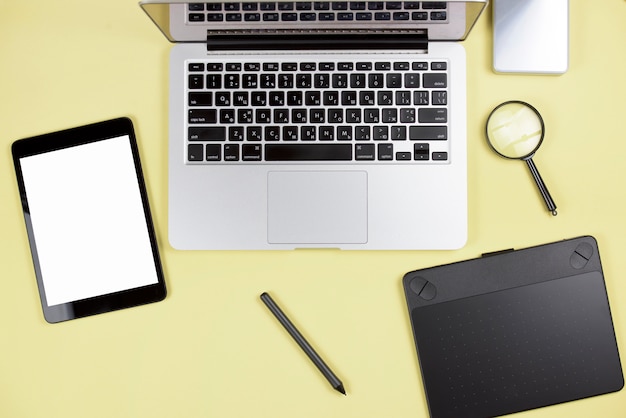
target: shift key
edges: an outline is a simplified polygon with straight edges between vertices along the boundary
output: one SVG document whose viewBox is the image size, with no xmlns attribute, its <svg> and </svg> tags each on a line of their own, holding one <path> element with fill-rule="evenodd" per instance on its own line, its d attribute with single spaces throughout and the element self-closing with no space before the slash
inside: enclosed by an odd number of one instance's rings
<svg viewBox="0 0 626 418">
<path fill-rule="evenodd" d="M 447 140 L 447 126 L 411 126 L 409 132 L 409 136 L 411 140 Z"/>
<path fill-rule="evenodd" d="M 226 127 L 189 127 L 188 130 L 188 141 L 222 141 L 226 139 Z"/>
</svg>

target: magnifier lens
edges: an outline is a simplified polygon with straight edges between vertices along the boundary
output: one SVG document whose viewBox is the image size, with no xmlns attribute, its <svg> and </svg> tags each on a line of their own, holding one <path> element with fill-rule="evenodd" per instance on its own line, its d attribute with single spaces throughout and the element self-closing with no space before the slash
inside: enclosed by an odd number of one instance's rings
<svg viewBox="0 0 626 418">
<path fill-rule="evenodd" d="M 544 126 L 541 118 L 537 111 L 525 103 L 519 102 L 507 102 L 494 109 L 489 118 L 487 124 L 487 135 L 489 142 L 495 151 L 506 158 L 519 159 L 524 159 L 532 155 L 538 148 L 542 141 L 544 132 Z"/>
</svg>

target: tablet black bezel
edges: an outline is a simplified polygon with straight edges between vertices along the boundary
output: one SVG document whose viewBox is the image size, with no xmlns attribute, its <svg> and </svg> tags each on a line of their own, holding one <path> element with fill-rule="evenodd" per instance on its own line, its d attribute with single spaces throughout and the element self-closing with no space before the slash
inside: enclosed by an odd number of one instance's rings
<svg viewBox="0 0 626 418">
<path fill-rule="evenodd" d="M 45 320 L 50 323 L 55 323 L 164 300 L 167 292 L 152 218 L 135 135 L 132 122 L 129 118 L 124 117 L 18 140 L 12 144 L 12 152 L 18 186 L 40 297 Z M 153 257 L 157 283 L 136 288 L 51 306 L 47 303 L 33 228 L 31 220 L 27 194 L 20 162 L 21 158 L 114 138 L 127 135 L 129 139 L 139 188 Z"/>
</svg>

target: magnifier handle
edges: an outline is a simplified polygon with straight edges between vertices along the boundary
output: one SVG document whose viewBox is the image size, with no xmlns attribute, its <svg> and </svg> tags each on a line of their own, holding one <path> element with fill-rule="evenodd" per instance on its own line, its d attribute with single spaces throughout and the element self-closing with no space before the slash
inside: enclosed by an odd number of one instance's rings
<svg viewBox="0 0 626 418">
<path fill-rule="evenodd" d="M 557 216 L 556 206 L 548 190 L 539 173 L 535 164 L 531 158 L 528 158 L 525 160 L 538 187 L 541 194 L 549 211 L 551 212 L 553 216 Z"/>
</svg>

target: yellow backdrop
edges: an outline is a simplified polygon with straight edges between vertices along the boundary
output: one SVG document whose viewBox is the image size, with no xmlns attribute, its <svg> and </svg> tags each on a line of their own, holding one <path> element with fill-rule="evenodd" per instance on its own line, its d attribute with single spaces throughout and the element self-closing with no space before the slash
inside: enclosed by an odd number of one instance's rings
<svg viewBox="0 0 626 418">
<path fill-rule="evenodd" d="M 0 0 L 0 416 L 5 417 L 395 417 L 425 417 L 427 410 L 401 284 L 403 273 L 419 268 L 476 257 L 481 253 L 511 247 L 520 248 L 587 234 L 595 236 L 599 242 L 618 343 L 626 351 L 626 89 L 626 2 L 622 0 L 570 1 L 570 70 L 562 76 L 495 75 L 491 69 L 491 8 L 486 11 L 465 43 L 468 59 L 469 241 L 459 251 L 347 252 L 326 250 L 261 252 L 184 252 L 172 250 L 167 241 L 167 70 L 170 45 L 139 8 L 136 0 L 36 0 L 22 1 Z M 169 291 L 165 302 L 54 325 L 46 324 L 42 316 L 9 148 L 15 139 L 120 116 L 130 116 L 135 124 Z M 535 160 L 560 210 L 556 218 L 546 211 L 524 163 L 500 159 L 489 150 L 482 135 L 486 118 L 493 106 L 510 99 L 527 100 L 539 109 L 546 123 L 547 137 Z M 258 299 L 262 291 L 270 291 L 346 385 L 346 398 L 332 389 Z M 626 391 L 523 413 L 533 417 L 623 417 L 626 410 Z"/>
</svg>

